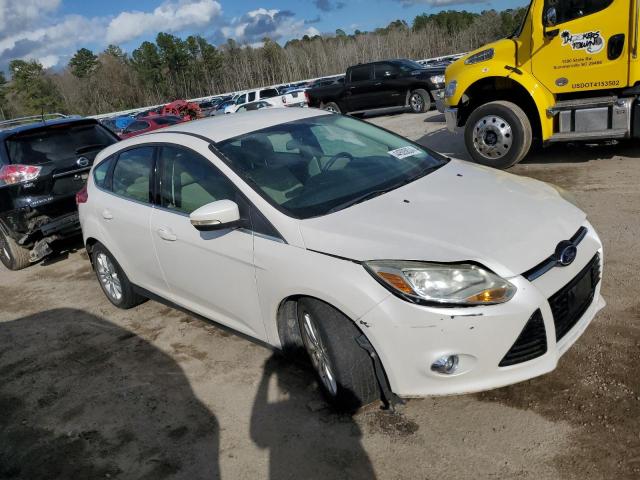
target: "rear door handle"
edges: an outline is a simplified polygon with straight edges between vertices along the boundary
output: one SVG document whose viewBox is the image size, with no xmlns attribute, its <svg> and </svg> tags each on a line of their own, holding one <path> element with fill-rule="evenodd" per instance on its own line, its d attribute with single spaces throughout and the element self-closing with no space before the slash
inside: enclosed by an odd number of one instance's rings
<svg viewBox="0 0 640 480">
<path fill-rule="evenodd" d="M 163 239 L 163 240 L 172 242 L 177 240 L 177 236 L 167 227 L 162 227 L 157 230 L 158 235 Z"/>
<path fill-rule="evenodd" d="M 113 219 L 113 215 L 109 210 L 105 209 L 104 211 L 103 209 L 102 215 L 103 219 L 107 220 L 108 221 Z"/>
</svg>

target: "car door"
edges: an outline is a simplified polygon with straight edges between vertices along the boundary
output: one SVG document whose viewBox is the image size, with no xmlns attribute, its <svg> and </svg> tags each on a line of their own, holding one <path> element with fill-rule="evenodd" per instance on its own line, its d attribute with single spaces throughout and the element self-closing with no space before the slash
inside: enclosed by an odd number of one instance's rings
<svg viewBox="0 0 640 480">
<path fill-rule="evenodd" d="M 560 2 L 553 0 L 545 0 L 544 5 L 533 10 L 532 15 L 534 37 L 532 46 L 533 72 L 536 78 L 549 90 L 554 93 L 564 93 L 585 90 L 608 89 L 626 86 L 629 69 L 629 26 L 630 4 L 629 0 L 576 0 Z"/>
<path fill-rule="evenodd" d="M 406 96 L 405 88 L 402 87 L 400 78 L 400 70 L 395 64 L 384 62 L 374 64 L 374 80 L 372 101 L 378 106 L 373 108 L 401 106 L 405 104 Z"/>
<path fill-rule="evenodd" d="M 265 331 L 259 306 L 253 257 L 253 235 L 250 229 L 227 229 L 205 232 L 199 231 L 190 224 L 189 214 L 200 207 L 217 200 L 230 199 L 238 202 L 242 215 L 248 219 L 247 208 L 235 186 L 211 162 L 192 150 L 172 145 L 161 146 L 159 157 L 159 175 L 157 205 L 151 216 L 151 231 L 160 266 L 166 277 L 171 291 L 171 299 L 177 304 L 256 338 L 265 339 Z"/>
<path fill-rule="evenodd" d="M 95 207 L 95 214 L 102 224 L 106 246 L 121 265 L 131 282 L 162 296 L 168 294 L 168 288 L 157 262 L 149 229 L 149 223 L 152 210 L 151 197 L 151 183 L 155 162 L 155 147 L 145 146 L 125 150 L 108 162 L 116 162 L 112 166 L 107 162 L 96 167 L 96 174 L 104 174 L 104 178 L 96 177 L 96 184 L 98 190 L 92 203 Z M 105 165 L 109 168 L 109 176 L 105 170 Z"/>
<path fill-rule="evenodd" d="M 372 100 L 372 93 L 374 89 L 373 72 L 373 65 L 364 65 L 352 67 L 350 71 L 350 80 L 346 90 L 347 100 L 347 104 L 350 112 L 376 108 L 371 105 L 376 103 Z"/>
</svg>

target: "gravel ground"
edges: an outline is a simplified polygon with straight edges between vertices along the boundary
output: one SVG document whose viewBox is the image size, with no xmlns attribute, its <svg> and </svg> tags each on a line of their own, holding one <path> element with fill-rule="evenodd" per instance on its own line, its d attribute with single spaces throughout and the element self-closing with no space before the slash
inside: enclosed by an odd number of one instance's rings
<svg viewBox="0 0 640 480">
<path fill-rule="evenodd" d="M 537 153 L 511 172 L 553 182 L 573 192 L 604 240 L 606 260 L 603 293 L 608 304 L 576 345 L 563 357 L 557 370 L 547 376 L 483 394 L 409 401 L 397 415 L 370 407 L 354 416 L 337 415 L 326 409 L 306 367 L 284 363 L 267 349 L 198 318 L 151 301 L 124 313 L 110 306 L 100 290 L 81 245 L 70 243 L 58 258 L 20 272 L 0 272 L 0 478 L 37 479 L 41 478 L 256 479 L 495 479 L 640 479 L 640 330 L 640 258 L 637 238 L 640 234 L 640 149 L 634 144 L 594 146 L 560 146 Z M 442 115 L 433 112 L 423 115 L 403 114 L 377 117 L 369 120 L 449 155 L 466 158 L 461 137 L 444 131 Z"/>
</svg>

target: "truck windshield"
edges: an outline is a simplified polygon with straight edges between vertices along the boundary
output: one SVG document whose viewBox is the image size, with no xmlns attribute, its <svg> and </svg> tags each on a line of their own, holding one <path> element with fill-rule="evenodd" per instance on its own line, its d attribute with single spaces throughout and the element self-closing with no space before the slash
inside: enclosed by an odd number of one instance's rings
<svg viewBox="0 0 640 480">
<path fill-rule="evenodd" d="M 249 185 L 274 206 L 290 216 L 302 219 L 320 216 L 344 209 L 412 182 L 445 165 L 448 159 L 428 151 L 406 139 L 359 120 L 337 115 L 328 115 L 304 119 L 271 127 L 222 142 L 216 146 L 232 169 Z"/>
<path fill-rule="evenodd" d="M 531 8 L 533 2 L 530 2 L 525 13 L 521 19 L 521 20 L 518 26 L 514 32 L 508 37 L 506 38 L 518 38 L 521 34 L 524 27 L 526 21 L 529 15 Z"/>
<path fill-rule="evenodd" d="M 81 156 L 94 157 L 97 152 L 110 145 L 116 143 L 117 139 L 100 125 L 92 123 L 90 124 L 74 124 L 52 125 L 42 129 L 22 133 L 9 137 L 6 142 L 10 162 L 14 164 L 37 165 L 59 160 L 66 160 Z"/>
</svg>

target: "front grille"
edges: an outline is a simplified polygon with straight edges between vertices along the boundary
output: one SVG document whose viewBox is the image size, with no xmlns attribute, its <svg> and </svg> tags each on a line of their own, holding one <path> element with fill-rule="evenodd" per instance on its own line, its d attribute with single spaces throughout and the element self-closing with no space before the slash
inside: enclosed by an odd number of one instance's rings
<svg viewBox="0 0 640 480">
<path fill-rule="evenodd" d="M 600 255 L 596 254 L 593 258 L 580 272 L 575 278 L 548 300 L 553 314 L 557 341 L 563 338 L 576 324 L 584 314 L 594 300 L 595 291 L 601 277 Z"/>
<path fill-rule="evenodd" d="M 545 354 L 547 350 L 547 343 L 546 332 L 542 315 L 540 310 L 537 310 L 528 321 L 523 330 L 514 344 L 501 361 L 499 366 L 504 367 L 522 363 L 539 357 Z"/>
</svg>

